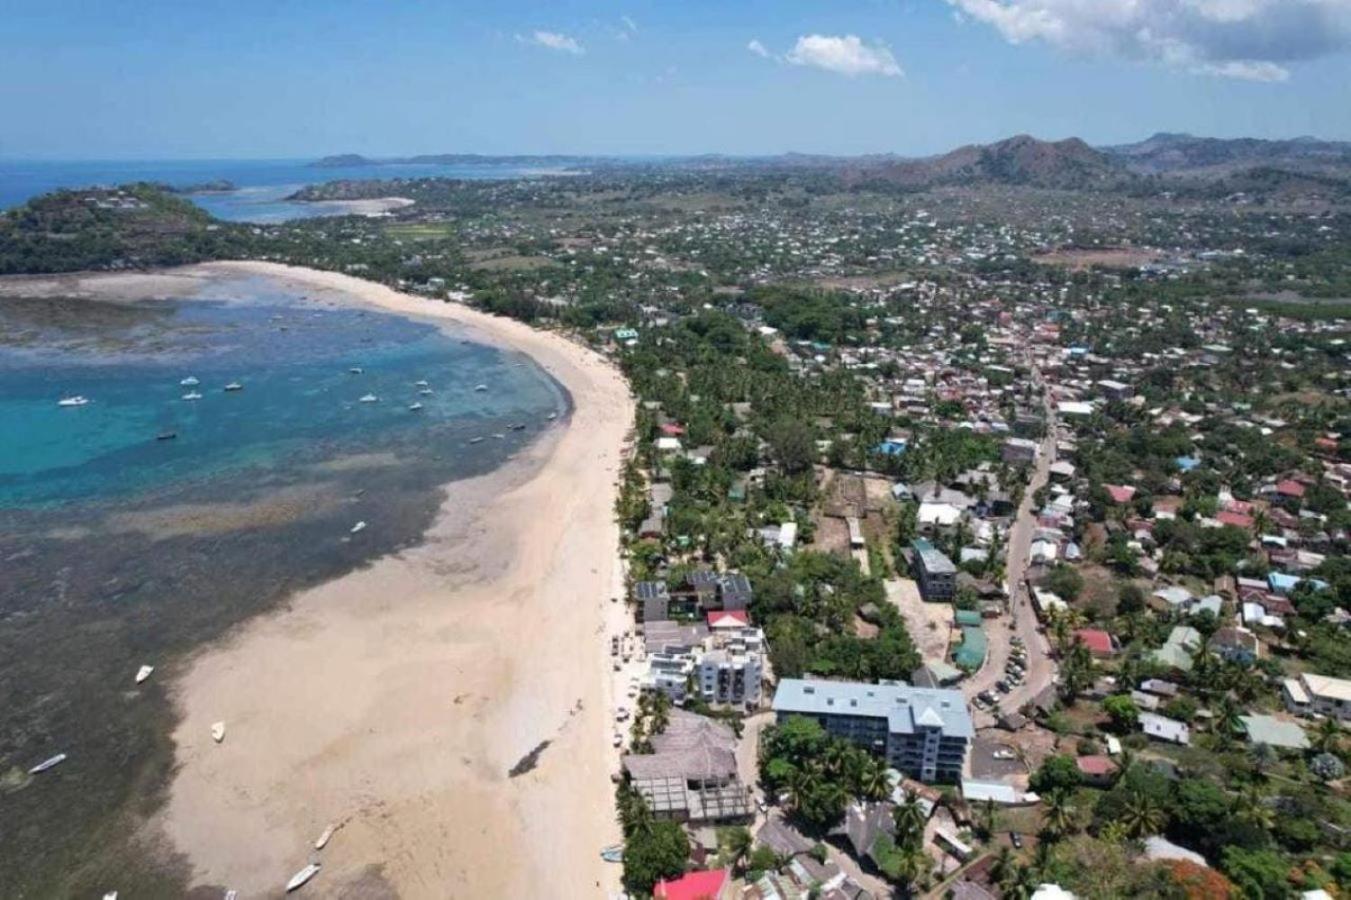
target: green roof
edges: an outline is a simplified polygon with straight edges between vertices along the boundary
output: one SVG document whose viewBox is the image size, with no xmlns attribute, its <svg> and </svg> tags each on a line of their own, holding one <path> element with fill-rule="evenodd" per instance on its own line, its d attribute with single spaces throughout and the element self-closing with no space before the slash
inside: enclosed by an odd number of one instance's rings
<svg viewBox="0 0 1351 900">
<path fill-rule="evenodd" d="M 983 621 L 981 615 L 978 611 L 972 610 L 957 610 L 955 613 L 955 620 L 957 625 L 979 627 Z"/>
<path fill-rule="evenodd" d="M 1296 723 L 1261 714 L 1249 714 L 1241 717 L 1248 739 L 1255 744 L 1259 743 L 1283 749 L 1308 749 L 1310 745 L 1307 737 L 1302 727 Z"/>
<path fill-rule="evenodd" d="M 971 671 L 978 670 L 985 660 L 987 646 L 986 637 L 980 627 L 967 626 L 962 628 L 962 641 L 953 654 L 954 662 L 961 668 Z"/>
</svg>

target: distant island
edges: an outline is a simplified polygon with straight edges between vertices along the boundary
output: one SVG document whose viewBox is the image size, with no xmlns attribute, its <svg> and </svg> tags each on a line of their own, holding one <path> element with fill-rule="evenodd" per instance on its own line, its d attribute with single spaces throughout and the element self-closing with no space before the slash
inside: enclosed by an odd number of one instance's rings
<svg viewBox="0 0 1351 900">
<path fill-rule="evenodd" d="M 440 165 L 444 166 L 467 165 L 573 168 L 604 162 L 614 162 L 598 157 L 559 155 L 517 155 L 499 156 L 476 154 L 439 154 L 386 158 L 373 158 L 351 153 L 326 156 L 308 164 L 312 168 L 337 168 L 370 167 L 389 165 Z"/>
<path fill-rule="evenodd" d="M 237 190 L 238 186 L 230 180 L 224 179 L 215 179 L 202 182 L 176 186 L 167 184 L 157 185 L 167 192 L 176 194 L 187 195 L 213 193 L 229 193 Z"/>
</svg>

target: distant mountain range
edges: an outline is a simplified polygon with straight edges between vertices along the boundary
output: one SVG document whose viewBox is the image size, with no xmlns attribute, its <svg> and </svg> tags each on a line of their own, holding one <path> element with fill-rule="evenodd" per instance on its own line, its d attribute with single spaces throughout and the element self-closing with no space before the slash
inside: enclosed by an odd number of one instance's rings
<svg viewBox="0 0 1351 900">
<path fill-rule="evenodd" d="M 457 166 L 484 165 L 576 170 L 655 167 L 707 170 L 752 168 L 831 171 L 853 184 L 882 183 L 916 190 L 944 184 L 1004 184 L 1056 189 L 1106 189 L 1144 183 L 1146 175 L 1207 181 L 1260 171 L 1269 182 L 1271 173 L 1343 180 L 1351 177 L 1351 143 L 1325 141 L 1307 137 L 1285 140 L 1201 138 L 1185 134 L 1160 133 L 1138 143 L 1094 148 L 1077 137 L 1050 143 L 1024 134 L 986 145 L 967 145 L 937 156 L 918 158 L 883 155 L 844 157 L 791 153 L 774 156 L 738 157 L 714 154 L 653 160 L 631 160 L 602 156 L 441 154 L 379 159 L 352 154 L 325 157 L 309 165 L 319 168 L 346 168 L 409 164 Z"/>
</svg>

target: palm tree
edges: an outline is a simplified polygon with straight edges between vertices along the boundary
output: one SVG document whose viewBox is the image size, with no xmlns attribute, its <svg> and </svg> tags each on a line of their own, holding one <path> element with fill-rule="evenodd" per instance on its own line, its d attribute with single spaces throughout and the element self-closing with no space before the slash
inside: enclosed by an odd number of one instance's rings
<svg viewBox="0 0 1351 900">
<path fill-rule="evenodd" d="M 1273 809 L 1264 802 L 1264 798 L 1256 784 L 1250 784 L 1238 797 L 1235 804 L 1235 815 L 1237 819 L 1264 830 L 1268 831 L 1275 825 L 1275 815 Z"/>
<path fill-rule="evenodd" d="M 1059 840 L 1074 830 L 1076 822 L 1076 811 L 1071 801 L 1071 797 L 1068 791 L 1058 790 L 1049 794 L 1046 799 L 1047 807 L 1044 813 L 1044 828 L 1047 834 L 1054 840 Z"/>
<path fill-rule="evenodd" d="M 1007 845 L 1003 845 L 994 858 L 989 870 L 989 874 L 993 882 L 998 885 L 1011 875 L 1015 867 L 1013 859 L 1012 849 Z"/>
<path fill-rule="evenodd" d="M 865 756 L 858 766 L 854 781 L 856 794 L 861 798 L 867 800 L 882 800 L 889 796 L 891 787 L 886 765 L 882 761 L 870 756 Z"/>
<path fill-rule="evenodd" d="M 722 847 L 722 857 L 725 863 L 735 871 L 739 871 L 749 855 L 753 845 L 753 841 L 750 831 L 742 825 L 719 830 L 719 836 Z"/>
<path fill-rule="evenodd" d="M 1319 724 L 1315 731 L 1312 743 L 1315 749 L 1321 752 L 1338 755 L 1342 737 L 1342 729 L 1338 720 L 1332 717 L 1326 717 Z"/>
<path fill-rule="evenodd" d="M 1214 729 L 1222 747 L 1228 747 L 1243 726 L 1238 706 L 1226 695 L 1220 701 L 1217 708 Z"/>
<path fill-rule="evenodd" d="M 981 816 L 980 829 L 985 839 L 988 841 L 994 832 L 995 820 L 995 806 L 992 798 L 987 798 L 982 807 Z"/>
<path fill-rule="evenodd" d="M 925 816 L 916 794 L 909 794 L 903 803 L 897 805 L 893 811 L 893 817 L 896 828 L 896 841 L 899 846 L 908 846 L 921 842 L 925 824 Z"/>
<path fill-rule="evenodd" d="M 1249 749 L 1249 757 L 1256 775 L 1261 779 L 1265 779 L 1268 770 L 1278 759 L 1276 752 L 1271 746 L 1265 743 L 1255 743 Z"/>
<path fill-rule="evenodd" d="M 1166 823 L 1166 815 L 1164 811 L 1151 796 L 1142 792 L 1135 792 L 1127 798 L 1119 820 L 1127 836 L 1137 840 L 1159 833 Z"/>
<path fill-rule="evenodd" d="M 999 887 L 1004 900 L 1029 900 L 1037 887 L 1037 874 L 1031 866 L 1017 866 L 1011 868 L 1004 879 L 999 882 Z"/>
</svg>

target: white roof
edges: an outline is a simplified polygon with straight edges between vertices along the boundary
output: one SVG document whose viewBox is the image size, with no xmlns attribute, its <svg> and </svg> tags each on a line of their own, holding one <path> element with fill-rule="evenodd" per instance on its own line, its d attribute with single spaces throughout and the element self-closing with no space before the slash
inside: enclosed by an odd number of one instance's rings
<svg viewBox="0 0 1351 900">
<path fill-rule="evenodd" d="M 921 503 L 917 515 L 918 522 L 922 524 L 936 524 L 946 526 L 954 524 L 959 520 L 962 514 L 961 510 L 951 504 L 941 503 Z"/>
<path fill-rule="evenodd" d="M 1351 681 L 1337 678 L 1309 673 L 1304 673 L 1300 676 L 1309 693 L 1317 697 L 1334 700 L 1341 702 L 1351 702 Z"/>
<path fill-rule="evenodd" d="M 1031 895 L 1031 900 L 1076 900 L 1076 895 L 1054 884 L 1043 884 L 1038 886 L 1037 890 Z"/>
</svg>

